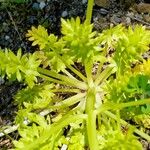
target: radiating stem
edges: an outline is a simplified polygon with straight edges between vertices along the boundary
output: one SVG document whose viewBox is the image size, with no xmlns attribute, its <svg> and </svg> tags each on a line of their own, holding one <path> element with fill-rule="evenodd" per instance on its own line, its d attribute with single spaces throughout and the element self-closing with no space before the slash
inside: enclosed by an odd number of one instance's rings
<svg viewBox="0 0 150 150">
<path fill-rule="evenodd" d="M 110 67 L 108 66 L 104 71 L 100 73 L 100 74 L 95 81 L 95 85 L 98 85 L 105 80 L 112 74 L 113 68 L 114 67 Z"/>
<path fill-rule="evenodd" d="M 39 67 L 38 69 L 39 73 L 46 75 L 50 77 L 54 77 L 52 78 L 58 79 L 64 83 L 65 82 L 69 85 L 80 88 L 81 89 L 85 90 L 87 87 L 87 85 L 83 82 L 80 81 L 76 79 L 71 78 L 67 76 L 59 74 L 53 71 L 45 69 Z"/>
<path fill-rule="evenodd" d="M 66 63 L 67 68 L 68 68 L 79 77 L 85 82 L 87 81 L 87 78 L 80 72 L 76 69 L 70 65 L 67 65 Z"/>
<path fill-rule="evenodd" d="M 116 104 L 116 107 L 118 107 L 118 109 L 122 109 L 126 107 L 137 106 L 146 104 L 150 104 L 150 99 L 142 99 L 144 100 L 139 100 L 125 103 Z"/>
<path fill-rule="evenodd" d="M 114 103 L 108 103 L 101 105 L 101 106 L 97 111 L 96 109 L 96 114 L 98 114 L 106 111 L 107 110 L 117 110 L 122 109 L 127 107 L 136 106 L 147 104 L 150 104 L 150 99 L 142 99 L 144 100 L 140 100 L 124 103 L 118 103 L 120 104 Z"/>
<path fill-rule="evenodd" d="M 87 59 L 88 60 L 84 62 L 86 74 L 87 77 L 88 87 L 86 102 L 86 110 L 85 110 L 87 115 L 88 115 L 86 126 L 87 128 L 88 141 L 90 149 L 91 150 L 98 150 L 98 145 L 96 129 L 96 115 L 94 111 L 95 107 L 96 97 L 96 92 L 95 87 L 93 82 L 92 71 L 93 63 L 92 61 Z"/>
<path fill-rule="evenodd" d="M 89 60 L 85 61 L 84 65 L 85 63 L 85 70 L 87 78 L 88 85 L 89 87 L 93 87 L 94 85 L 92 76 L 92 72 L 93 64 L 91 60 L 87 61 Z"/>
<path fill-rule="evenodd" d="M 38 76 L 48 81 L 54 82 L 53 83 L 61 84 L 61 85 L 67 85 L 67 86 L 71 84 L 69 84 L 65 82 L 52 78 L 45 75 L 43 75 L 41 74 Z M 72 85 L 72 84 L 71 85 Z"/>
<path fill-rule="evenodd" d="M 65 88 L 67 89 L 61 88 L 59 89 L 55 89 L 51 90 L 51 92 L 58 93 L 66 94 L 67 93 L 78 93 L 82 91 L 78 89 L 74 89 L 70 88 L 71 89 L 67 88 L 69 89 Z"/>
<path fill-rule="evenodd" d="M 103 60 L 101 63 L 101 60 L 98 66 L 97 72 L 95 76 L 95 78 L 96 80 L 102 71 L 104 64 Z M 101 54 L 101 55 L 106 57 L 107 59 L 106 54 L 107 56 L 107 49 L 109 49 L 109 46 L 106 45 Z"/>
<path fill-rule="evenodd" d="M 77 94 L 64 100 L 60 102 L 55 105 L 51 106 L 49 106 L 49 108 L 54 109 L 61 109 L 67 107 L 68 107 L 77 103 L 81 101 L 82 99 L 83 101 L 84 96 L 85 98 L 86 93 L 80 93 L 78 94 Z"/>
<path fill-rule="evenodd" d="M 71 78 L 75 79 L 76 81 L 76 78 L 69 72 L 65 69 L 62 71 L 68 76 Z"/>
</svg>

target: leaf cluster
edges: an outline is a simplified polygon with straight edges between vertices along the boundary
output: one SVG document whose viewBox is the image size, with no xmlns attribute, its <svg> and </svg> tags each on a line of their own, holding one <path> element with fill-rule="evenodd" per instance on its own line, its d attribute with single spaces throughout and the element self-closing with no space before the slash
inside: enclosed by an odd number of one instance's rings
<svg viewBox="0 0 150 150">
<path fill-rule="evenodd" d="M 30 88 L 33 87 L 34 83 L 37 82 L 37 77 L 39 74 L 37 70 L 37 68 L 40 64 L 40 59 L 39 61 L 37 57 L 34 53 L 33 55 L 29 54 L 22 55 L 21 50 L 18 50 L 17 55 L 16 55 L 11 51 L 6 49 L 3 53 L 3 50 L 0 51 L 0 73 L 3 78 L 6 74 L 7 76 L 7 78 L 14 81 L 14 80 L 23 81 L 28 84 Z"/>
</svg>

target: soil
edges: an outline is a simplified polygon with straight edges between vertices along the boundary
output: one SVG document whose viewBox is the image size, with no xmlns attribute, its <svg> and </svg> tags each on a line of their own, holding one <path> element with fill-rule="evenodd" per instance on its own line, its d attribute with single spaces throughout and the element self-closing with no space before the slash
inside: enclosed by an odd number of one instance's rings
<svg viewBox="0 0 150 150">
<path fill-rule="evenodd" d="M 60 19 L 61 17 L 65 18 L 69 18 L 79 16 L 83 21 L 85 18 L 85 12 L 87 5 L 87 0 L 28 0 L 27 2 L 21 3 L 0 3 L 0 48 L 4 49 L 9 48 L 15 52 L 20 48 L 22 49 L 23 53 L 31 53 L 35 51 L 35 47 L 31 47 L 31 43 L 27 41 L 26 35 L 27 31 L 33 26 L 43 25 L 47 29 L 49 33 L 53 33 L 59 36 L 61 35 L 60 32 L 61 27 L 60 24 Z M 140 24 L 145 25 L 150 30 L 150 12 L 143 12 L 141 10 L 137 9 L 142 1 L 145 8 L 149 11 L 148 6 L 150 2 L 149 0 L 143 1 L 145 0 L 138 0 L 130 7 L 124 3 L 120 3 L 119 0 L 109 0 L 109 7 L 103 7 L 99 5 L 95 5 L 93 11 L 93 16 L 92 21 L 94 25 L 94 29 L 98 31 L 109 28 L 110 25 L 116 25 L 121 23 L 127 26 L 136 24 Z M 12 125 L 15 117 L 16 109 L 17 109 L 12 98 L 19 89 L 24 86 L 19 83 L 11 83 L 7 81 L 7 79 L 0 79 L 0 127 L 7 125 Z M 12 147 L 12 145 L 9 139 L 5 137 L 0 139 L 0 149 L 8 149 Z M 148 143 L 142 140 L 143 146 L 144 144 L 145 149 L 150 149 Z M 16 139 L 16 133 L 11 137 Z M 150 57 L 147 54 L 146 57 Z"/>
</svg>

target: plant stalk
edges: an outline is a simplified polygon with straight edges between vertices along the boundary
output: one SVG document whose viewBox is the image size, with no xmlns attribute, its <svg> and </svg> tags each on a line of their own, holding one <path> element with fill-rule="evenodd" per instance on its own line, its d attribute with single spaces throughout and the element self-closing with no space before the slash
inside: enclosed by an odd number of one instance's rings
<svg viewBox="0 0 150 150">
<path fill-rule="evenodd" d="M 96 109 L 96 114 L 98 114 L 106 111 L 107 110 L 118 110 L 128 107 L 137 106 L 146 104 L 150 104 L 150 99 L 142 99 L 144 100 L 139 100 L 130 102 L 117 104 L 118 103 L 108 103 L 101 105 L 101 106 L 97 111 Z"/>
<path fill-rule="evenodd" d="M 80 72 L 76 69 L 70 65 L 67 65 L 66 63 L 67 68 L 68 68 L 79 77 L 85 82 L 87 81 L 86 77 Z"/>
<path fill-rule="evenodd" d="M 86 15 L 86 23 L 89 24 L 91 23 L 92 13 L 94 2 L 94 0 L 88 0 L 88 3 Z"/>
<path fill-rule="evenodd" d="M 96 93 L 94 89 L 89 89 L 88 94 L 87 92 L 86 107 L 86 114 L 88 115 L 87 120 L 86 126 L 87 128 L 88 142 L 89 144 L 90 150 L 98 150 L 98 144 L 96 130 L 96 113 L 94 111 L 95 99 L 95 95 Z"/>
<path fill-rule="evenodd" d="M 45 75 L 41 74 L 38 76 L 48 81 L 59 84 L 64 85 L 66 85 L 67 87 L 68 83 L 66 83 L 62 81 L 55 79 Z M 71 84 L 69 84 L 69 85 L 70 85 Z"/>
<path fill-rule="evenodd" d="M 69 72 L 65 69 L 62 71 L 69 77 L 76 80 L 76 78 Z"/>
<path fill-rule="evenodd" d="M 111 75 L 113 71 L 113 67 L 109 67 L 109 66 L 101 73 L 100 73 L 98 77 L 95 81 L 95 85 L 97 86 L 98 85 L 106 79 Z"/>
<path fill-rule="evenodd" d="M 68 107 L 77 103 L 83 99 L 85 97 L 86 93 L 81 93 L 77 94 L 62 101 L 56 104 L 57 105 L 50 106 L 48 107 L 54 110 L 55 109 L 61 109 L 67 107 Z"/>
<path fill-rule="evenodd" d="M 91 60 L 86 60 L 88 61 L 85 61 L 84 65 L 85 63 L 85 70 L 87 78 L 88 86 L 91 88 L 94 86 L 92 74 L 92 70 L 93 64 Z"/>
<path fill-rule="evenodd" d="M 59 89 L 55 89 L 51 90 L 51 92 L 56 93 L 66 94 L 67 93 L 80 93 L 81 91 L 82 90 L 72 88 L 68 89 L 70 88 L 61 88 Z"/>
<path fill-rule="evenodd" d="M 43 75 L 43 74 L 47 76 L 48 77 L 53 77 L 54 79 L 58 79 L 58 81 L 62 81 L 62 82 L 67 84 L 65 85 L 68 85 L 76 87 L 80 89 L 81 89 L 85 90 L 87 86 L 86 85 L 85 83 L 80 81 L 76 79 L 71 78 L 68 76 L 62 75 L 50 70 L 44 69 L 39 67 L 38 70 L 39 73 Z"/>
</svg>

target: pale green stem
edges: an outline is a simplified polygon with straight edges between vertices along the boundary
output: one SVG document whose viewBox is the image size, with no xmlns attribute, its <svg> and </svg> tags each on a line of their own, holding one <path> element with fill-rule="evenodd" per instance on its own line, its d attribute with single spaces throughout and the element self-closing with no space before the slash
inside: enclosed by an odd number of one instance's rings
<svg viewBox="0 0 150 150">
<path fill-rule="evenodd" d="M 94 112 L 95 100 L 95 94 L 96 96 L 95 90 L 91 89 L 90 88 L 87 95 L 86 104 L 86 113 L 88 116 L 86 125 L 87 127 L 88 142 L 89 144 L 90 150 L 98 150 L 98 143 L 97 139 L 96 126 L 96 113 Z"/>
<path fill-rule="evenodd" d="M 65 64 L 67 68 L 68 68 L 73 72 L 84 81 L 86 81 L 86 77 L 80 72 L 66 62 L 66 60 L 58 54 L 58 53 L 54 48 L 49 45 L 51 49 L 55 54 L 58 58 L 59 59 Z"/>
<path fill-rule="evenodd" d="M 95 107 L 96 96 L 96 92 L 94 86 L 92 75 L 92 70 L 93 64 L 91 60 L 88 60 L 84 62 L 85 66 L 85 68 L 88 84 L 89 87 L 86 100 L 86 110 L 85 110 L 87 115 L 88 115 L 86 126 L 87 128 L 88 141 L 90 149 L 91 150 L 98 150 L 98 145 L 96 129 L 96 115 L 94 111 Z"/>
<path fill-rule="evenodd" d="M 68 93 L 80 93 L 82 91 L 78 89 L 73 89 L 69 88 L 71 89 L 65 89 L 61 88 L 59 89 L 55 89 L 51 90 L 51 92 L 58 93 L 63 93 L 61 94 Z"/>
<path fill-rule="evenodd" d="M 134 132 L 139 135 L 143 138 L 150 142 L 150 136 L 147 134 L 141 131 L 142 130 L 135 129 Z"/>
<path fill-rule="evenodd" d="M 94 85 L 92 75 L 92 70 L 93 64 L 91 60 L 87 61 L 89 60 L 85 61 L 84 65 L 85 63 L 85 70 L 87 78 L 88 85 L 89 87 L 93 87 Z"/>
<path fill-rule="evenodd" d="M 61 109 L 67 107 L 68 107 L 77 103 L 81 101 L 82 99 L 83 101 L 83 99 L 86 95 L 86 93 L 80 93 L 78 94 L 77 94 L 64 100 L 60 102 L 55 105 L 51 106 L 49 106 L 49 108 L 54 109 Z"/>
<path fill-rule="evenodd" d="M 86 23 L 89 24 L 91 23 L 92 13 L 94 2 L 94 0 L 88 0 L 88 3 L 86 15 Z"/>
<path fill-rule="evenodd" d="M 116 104 L 116 106 L 119 108 L 117 109 L 122 109 L 126 107 L 137 106 L 146 104 L 150 104 L 150 99 L 142 99 L 144 100 L 139 100 L 125 103 Z"/>
<path fill-rule="evenodd" d="M 117 123 L 118 130 L 122 130 L 120 128 L 121 124 L 120 119 L 120 110 L 116 110 L 117 122 Z"/>
<path fill-rule="evenodd" d="M 5 132 L 1 132 L 3 133 L 4 133 L 4 134 L 6 137 L 6 138 L 11 140 L 12 141 L 15 139 L 13 138 L 7 134 L 5 134 Z"/>
<path fill-rule="evenodd" d="M 68 76 L 71 78 L 75 79 L 76 81 L 76 78 L 69 72 L 65 69 L 62 71 Z"/>
<path fill-rule="evenodd" d="M 100 73 L 98 77 L 95 81 L 95 84 L 96 86 L 100 84 L 105 80 L 112 74 L 113 68 L 114 67 L 110 67 L 108 66 L 104 71 Z"/>
<path fill-rule="evenodd" d="M 39 73 L 52 77 L 60 80 L 61 81 L 65 82 L 69 85 L 80 88 L 81 89 L 86 90 L 87 86 L 85 83 L 80 81 L 76 79 L 73 79 L 67 76 L 63 75 L 61 75 L 57 73 L 56 72 L 41 68 L 38 68 Z"/>
<path fill-rule="evenodd" d="M 102 68 L 104 64 L 104 62 L 100 62 L 98 66 L 97 72 L 95 76 L 95 78 L 96 80 L 102 71 Z M 106 46 L 103 51 L 101 55 L 104 56 L 108 55 L 107 54 L 107 52 L 108 46 Z"/>
<path fill-rule="evenodd" d="M 72 81 L 76 81 L 82 83 L 82 82 L 76 79 L 77 78 L 72 79 L 68 76 L 57 73 L 54 71 L 41 68 L 38 68 L 38 71 L 42 74 L 44 74 L 52 77 L 55 78 L 62 80 L 70 79 Z"/>
<path fill-rule="evenodd" d="M 130 102 L 117 104 L 118 103 L 109 103 L 101 105 L 101 107 L 100 108 L 96 110 L 96 114 L 102 113 L 103 112 L 107 110 L 118 110 L 122 109 L 126 107 L 137 106 L 146 104 L 150 104 L 150 99 L 142 99 L 144 100 L 139 100 Z"/>
<path fill-rule="evenodd" d="M 134 132 L 139 135 L 143 138 L 150 142 L 150 136 L 147 134 L 146 134 L 143 132 L 137 129 L 135 129 Z M 112 118 L 117 121 L 118 118 L 116 117 L 117 116 L 112 113 L 108 111 L 103 112 L 108 116 Z M 127 123 L 127 122 L 122 119 L 120 119 L 120 123 L 124 125 L 125 127 L 126 125 L 133 126 Z M 133 128 L 135 128 L 134 125 Z"/>
<path fill-rule="evenodd" d="M 87 81 L 87 78 L 80 72 L 76 69 L 70 65 L 67 65 L 66 63 L 67 68 L 69 69 L 79 77 L 85 82 Z"/>
<path fill-rule="evenodd" d="M 48 81 L 52 81 L 51 82 L 63 85 L 67 85 L 68 87 L 68 85 L 72 86 L 72 84 L 69 84 L 65 82 L 52 78 L 45 75 L 40 74 L 39 77 L 40 77 Z"/>
</svg>

